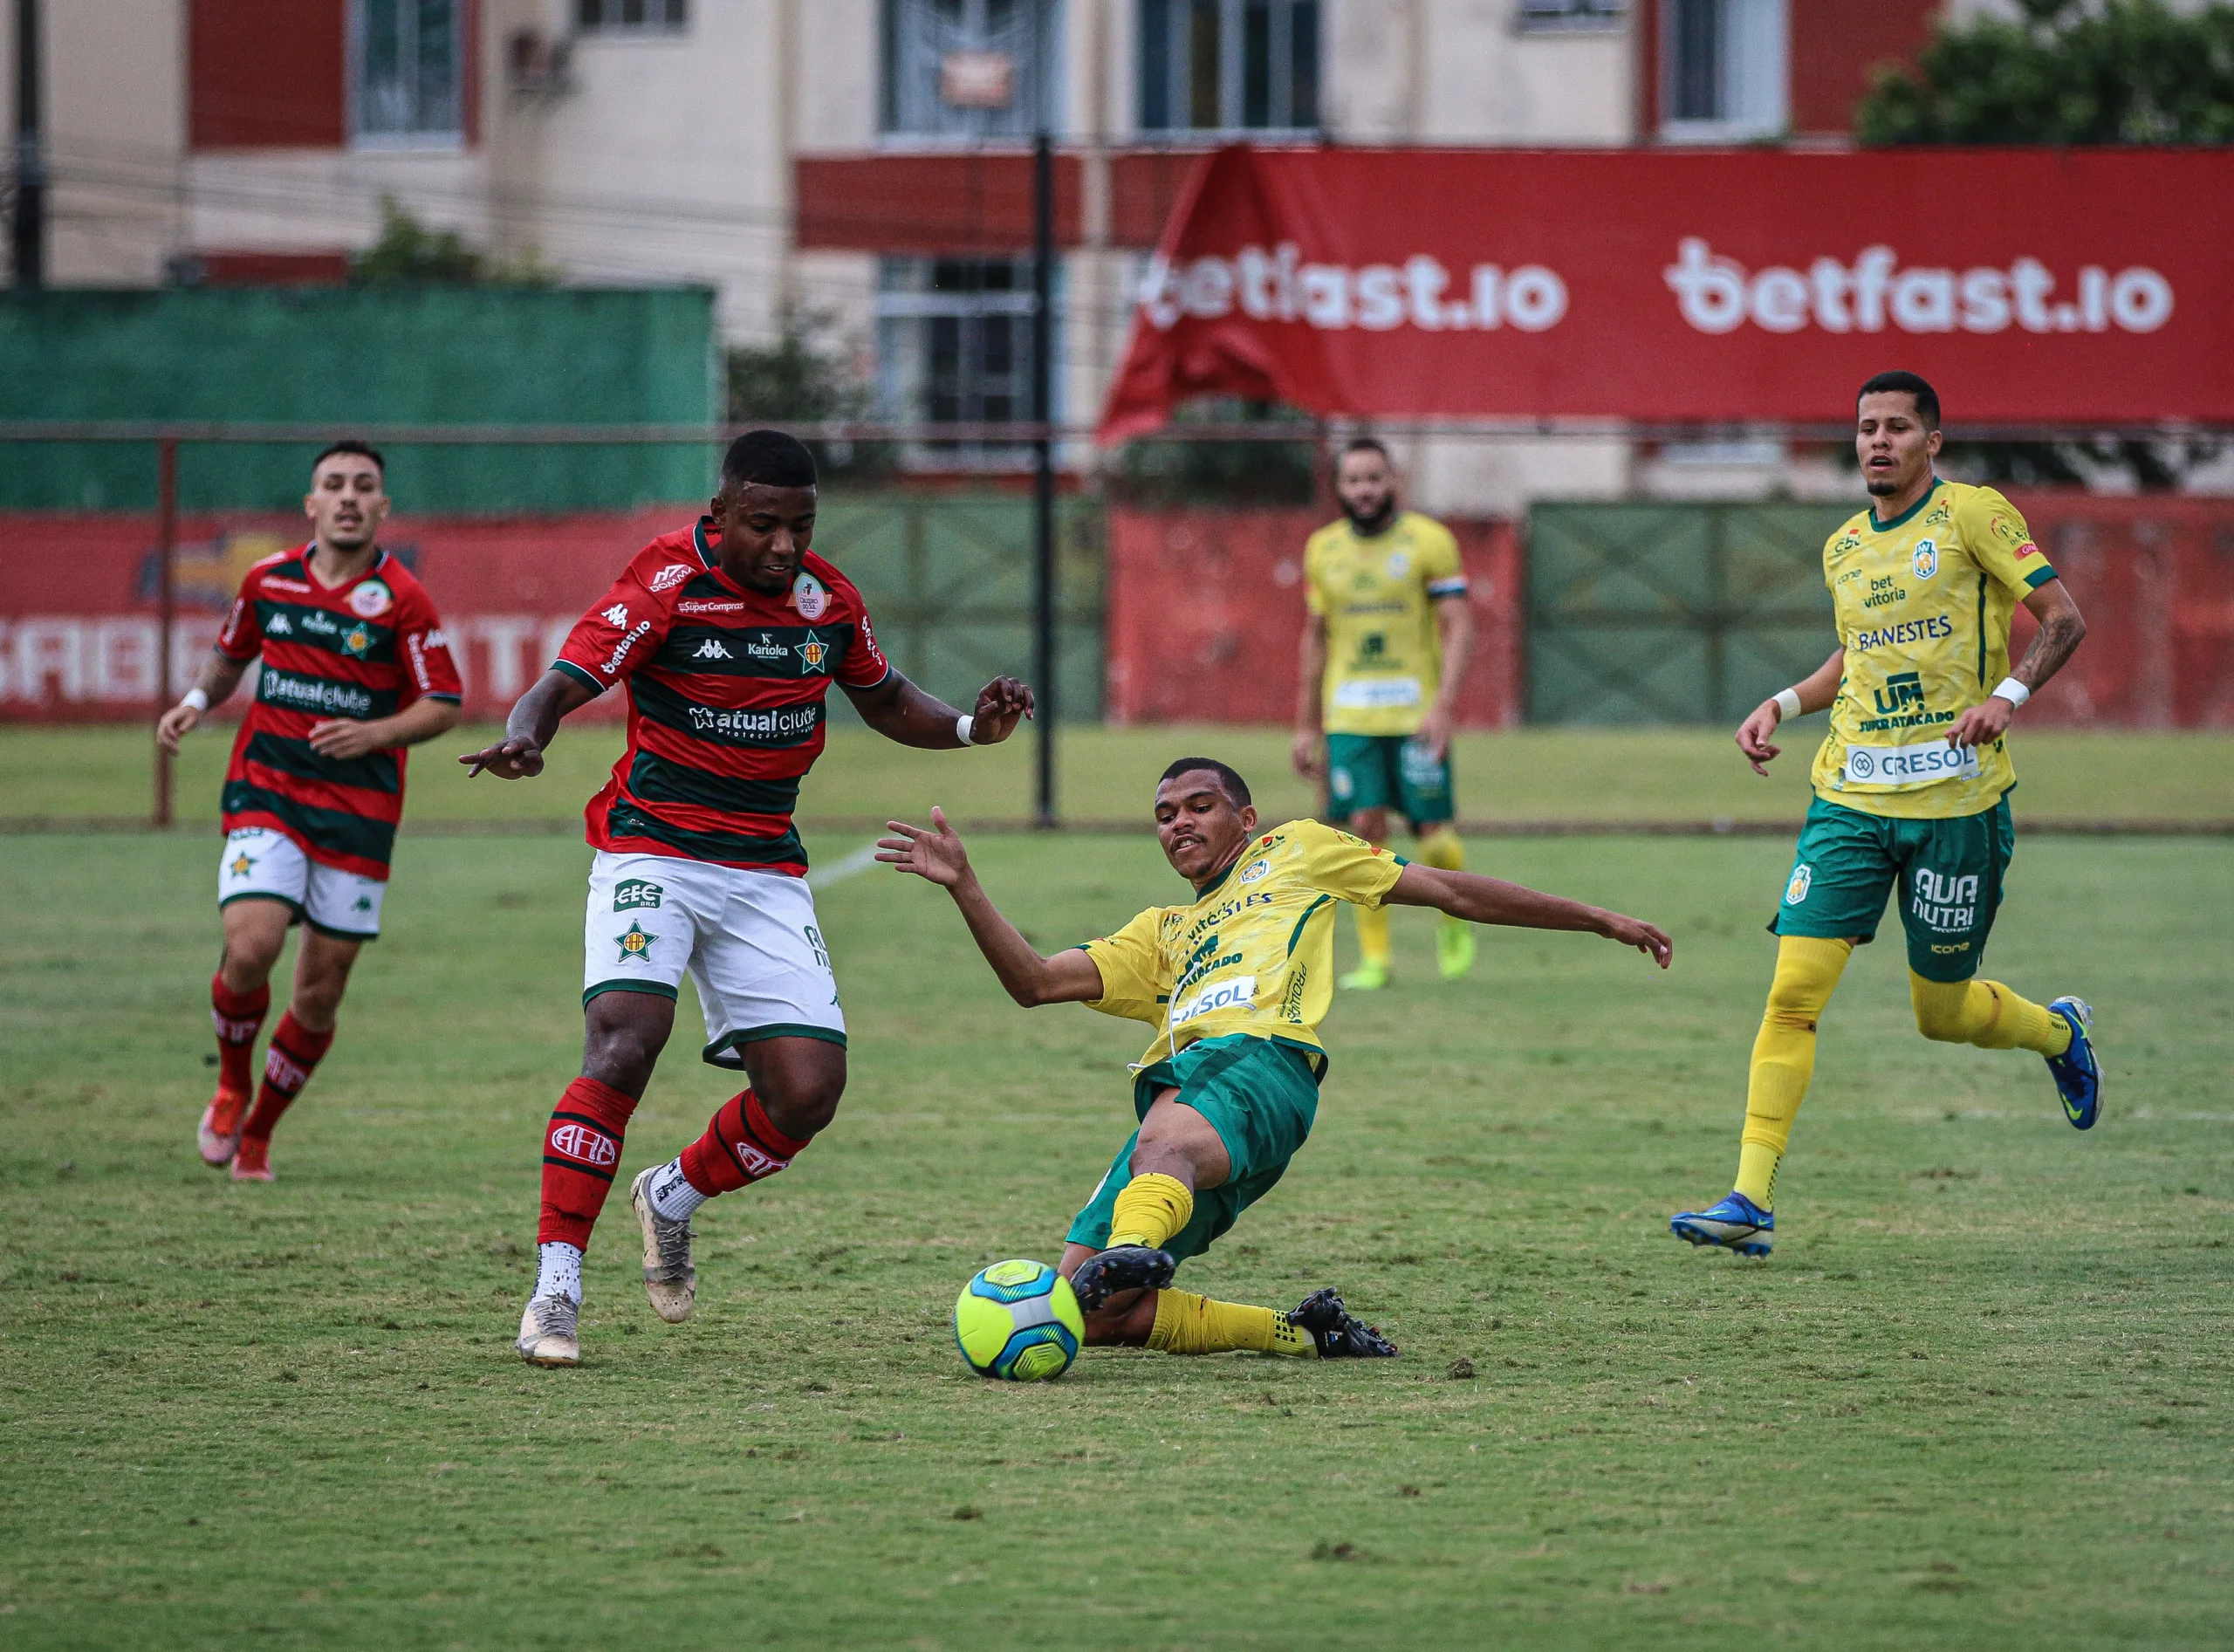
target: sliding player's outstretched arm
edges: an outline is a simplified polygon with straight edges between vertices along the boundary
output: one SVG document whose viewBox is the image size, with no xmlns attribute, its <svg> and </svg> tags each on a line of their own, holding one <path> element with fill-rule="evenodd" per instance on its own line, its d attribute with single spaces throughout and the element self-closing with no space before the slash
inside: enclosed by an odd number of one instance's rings
<svg viewBox="0 0 2234 1652">
<path fill-rule="evenodd" d="M 1653 924 L 1608 910 L 1484 876 L 1408 863 L 1385 898 L 1387 903 L 1430 907 L 1462 920 L 1488 924 L 1591 933 L 1634 947 L 1667 968 L 1672 956 L 1672 941 Z"/>
<path fill-rule="evenodd" d="M 528 778 L 542 772 L 545 753 L 564 716 L 598 696 L 595 690 L 578 675 L 553 667 L 517 701 L 508 716 L 504 739 L 476 752 L 463 755 L 457 760 L 469 766 L 469 778 L 485 771 L 503 779 Z"/>
<path fill-rule="evenodd" d="M 852 703 L 869 726 L 900 744 L 927 749 L 952 749 L 965 745 L 988 745 L 1005 741 L 1021 719 L 1032 716 L 1034 703 L 1032 690 L 1015 677 L 997 677 L 982 689 L 963 728 L 963 714 L 894 670 L 873 687 L 860 689 L 842 683 Z"/>
<path fill-rule="evenodd" d="M 1085 950 L 1072 948 L 1051 957 L 1043 956 L 994 906 L 978 881 L 960 839 L 949 824 L 942 809 L 933 808 L 931 830 L 893 820 L 887 824 L 894 835 L 880 840 L 878 860 L 945 888 L 954 899 L 977 945 L 1005 989 L 1018 1004 L 1027 1007 L 1052 1003 L 1098 1001 L 1105 996 L 1100 968 Z"/>
</svg>

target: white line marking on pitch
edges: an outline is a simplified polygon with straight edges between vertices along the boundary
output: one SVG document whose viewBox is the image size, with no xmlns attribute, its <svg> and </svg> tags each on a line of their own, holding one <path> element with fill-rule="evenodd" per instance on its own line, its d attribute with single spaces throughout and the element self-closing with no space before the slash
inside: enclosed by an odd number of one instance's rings
<svg viewBox="0 0 2234 1652">
<path fill-rule="evenodd" d="M 806 880 L 810 889 L 825 888 L 869 870 L 876 866 L 877 844 L 874 840 L 828 867 L 811 870 Z"/>
</svg>

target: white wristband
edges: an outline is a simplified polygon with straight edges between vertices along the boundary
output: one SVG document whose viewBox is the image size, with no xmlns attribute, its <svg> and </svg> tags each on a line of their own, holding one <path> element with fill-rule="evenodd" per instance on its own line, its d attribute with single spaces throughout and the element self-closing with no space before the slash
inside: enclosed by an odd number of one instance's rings
<svg viewBox="0 0 2234 1652">
<path fill-rule="evenodd" d="M 2012 706 L 2021 708 L 2031 697 L 2031 689 L 2012 676 L 2004 678 L 1996 688 L 1990 697 L 2001 697 L 2010 702 Z"/>
<path fill-rule="evenodd" d="M 180 702 L 180 705 L 190 708 L 198 714 L 207 711 L 209 704 L 209 696 L 203 689 L 198 686 L 186 692 Z"/>
<path fill-rule="evenodd" d="M 973 716 L 968 714 L 958 716 L 956 725 L 956 733 L 960 744 L 966 747 L 973 744 L 971 737 L 974 722 Z"/>
<path fill-rule="evenodd" d="M 1779 708 L 1779 722 L 1802 715 L 1802 705 L 1799 696 L 1793 688 L 1787 687 L 1778 693 L 1774 697 L 1774 703 Z"/>
</svg>

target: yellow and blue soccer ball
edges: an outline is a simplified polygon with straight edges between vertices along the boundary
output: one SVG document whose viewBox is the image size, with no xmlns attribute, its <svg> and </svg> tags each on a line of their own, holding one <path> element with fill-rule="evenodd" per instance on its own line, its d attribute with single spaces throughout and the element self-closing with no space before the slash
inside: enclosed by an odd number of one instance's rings
<svg viewBox="0 0 2234 1652">
<path fill-rule="evenodd" d="M 1044 1263 L 1018 1258 L 988 1267 L 971 1278 L 956 1300 L 954 1320 L 956 1340 L 965 1361 L 982 1376 L 1017 1381 L 1045 1381 L 1060 1376 L 1074 1361 L 1084 1337 L 1083 1317 L 1069 1281 Z"/>
</svg>

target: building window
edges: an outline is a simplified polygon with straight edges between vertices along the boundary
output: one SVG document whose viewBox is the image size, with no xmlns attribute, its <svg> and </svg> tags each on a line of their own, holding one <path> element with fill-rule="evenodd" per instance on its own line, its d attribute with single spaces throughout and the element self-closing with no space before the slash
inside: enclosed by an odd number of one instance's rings
<svg viewBox="0 0 2234 1652">
<path fill-rule="evenodd" d="M 1140 0 L 1139 125 L 1145 133 L 1269 132 L 1309 134 L 1319 127 L 1319 6 L 1317 0 Z"/>
<path fill-rule="evenodd" d="M 1032 418 L 1032 264 L 1030 258 L 886 258 L 881 261 L 876 309 L 878 331 L 877 388 L 880 416 L 892 422 L 950 424 L 1025 422 Z M 971 444 L 915 449 L 909 463 L 998 469 L 1023 465 L 1030 456 L 1022 445 Z M 1060 339 L 1061 269 L 1057 266 L 1052 331 Z M 1059 382 L 1054 387 L 1053 408 L 1061 408 Z"/>
<path fill-rule="evenodd" d="M 461 86 L 463 0 L 356 0 L 353 7 L 353 115 L 358 142 L 373 147 L 457 142 L 463 133 Z"/>
<path fill-rule="evenodd" d="M 575 0 L 575 23 L 576 33 L 673 32 L 683 31 L 688 22 L 687 0 Z"/>
<path fill-rule="evenodd" d="M 1519 0 L 1516 21 L 1521 32 L 1536 33 L 1597 32 L 1618 31 L 1625 23 L 1626 0 Z"/>
<path fill-rule="evenodd" d="M 1663 0 L 1662 85 L 1665 135 L 1677 140 L 1722 141 L 1781 133 L 1788 121 L 1785 0 Z"/>
<path fill-rule="evenodd" d="M 887 134 L 961 140 L 1029 139 L 1044 122 L 1051 128 L 1058 125 L 1053 66 L 1059 61 L 1059 0 L 883 0 L 881 130 Z"/>
</svg>

